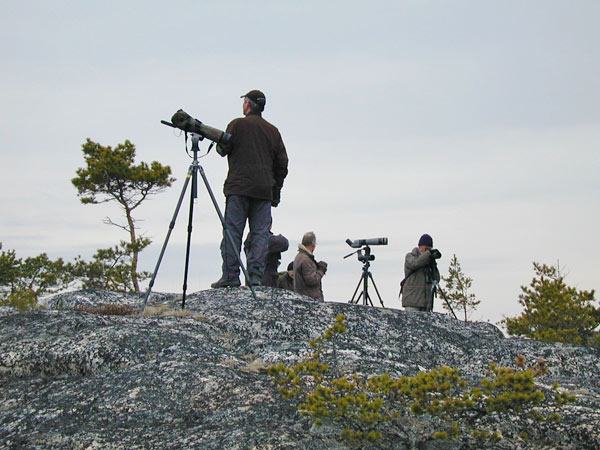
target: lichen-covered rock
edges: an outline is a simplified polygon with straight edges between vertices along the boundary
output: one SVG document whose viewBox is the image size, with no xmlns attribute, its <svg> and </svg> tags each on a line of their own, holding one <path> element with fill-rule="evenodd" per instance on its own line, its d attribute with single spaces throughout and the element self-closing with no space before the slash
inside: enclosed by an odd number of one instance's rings
<svg viewBox="0 0 600 450">
<path fill-rule="evenodd" d="M 547 344 L 527 339 L 506 338 L 490 323 L 462 323 L 442 314 L 406 312 L 338 303 L 322 303 L 279 289 L 257 288 L 258 303 L 244 287 L 204 291 L 187 296 L 185 312 L 180 311 L 181 299 L 175 294 L 152 294 L 149 302 L 153 315 L 108 316 L 73 310 L 113 303 L 142 309 L 144 295 L 86 290 L 54 296 L 44 301 L 47 309 L 23 314 L 9 307 L 0 310 L 0 448 L 57 449 L 93 448 L 112 449 L 242 449 L 351 448 L 326 427 L 315 429 L 298 412 L 293 404 L 283 399 L 265 370 L 270 364 L 299 362 L 308 352 L 308 341 L 320 335 L 342 313 L 347 316 L 348 332 L 339 342 L 336 355 L 341 371 L 369 376 L 386 372 L 395 378 L 446 365 L 458 368 L 463 379 L 478 380 L 492 362 L 511 367 L 520 353 L 529 361 L 545 360 L 549 373 L 537 381 L 550 387 L 555 380 L 578 397 L 576 402 L 563 408 L 563 421 L 557 424 L 524 424 L 535 431 L 530 439 L 504 438 L 495 447 L 531 449 L 553 448 L 570 449 L 600 448 L 600 353 L 598 349 L 560 344 Z M 494 420 L 509 421 L 502 426 L 524 426 L 518 414 L 508 418 L 488 417 L 486 425 L 495 427 Z M 412 448 L 409 441 L 398 440 L 376 444 L 385 448 Z M 430 441 L 425 448 L 453 448 L 450 443 Z M 462 448 L 477 448 L 466 442 Z"/>
</svg>

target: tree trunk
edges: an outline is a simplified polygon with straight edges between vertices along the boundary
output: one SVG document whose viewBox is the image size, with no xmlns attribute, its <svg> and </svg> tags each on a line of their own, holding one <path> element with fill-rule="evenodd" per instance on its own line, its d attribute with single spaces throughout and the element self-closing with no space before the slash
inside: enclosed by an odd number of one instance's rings
<svg viewBox="0 0 600 450">
<path fill-rule="evenodd" d="M 139 285 L 137 274 L 138 258 L 139 251 L 136 244 L 136 238 L 134 221 L 131 215 L 131 210 L 126 207 L 125 210 L 129 228 L 131 244 L 132 244 L 132 252 L 131 275 L 132 282 L 135 292 L 140 292 Z"/>
</svg>

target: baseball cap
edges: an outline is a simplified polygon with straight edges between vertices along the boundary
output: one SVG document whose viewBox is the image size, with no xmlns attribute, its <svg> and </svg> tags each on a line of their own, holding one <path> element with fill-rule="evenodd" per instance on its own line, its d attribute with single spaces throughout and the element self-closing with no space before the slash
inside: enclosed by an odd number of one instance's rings
<svg viewBox="0 0 600 450">
<path fill-rule="evenodd" d="M 241 98 L 247 97 L 248 98 L 258 105 L 264 107 L 266 103 L 266 97 L 264 93 L 259 90 L 252 90 L 247 93 L 246 94 L 241 96 Z"/>
</svg>

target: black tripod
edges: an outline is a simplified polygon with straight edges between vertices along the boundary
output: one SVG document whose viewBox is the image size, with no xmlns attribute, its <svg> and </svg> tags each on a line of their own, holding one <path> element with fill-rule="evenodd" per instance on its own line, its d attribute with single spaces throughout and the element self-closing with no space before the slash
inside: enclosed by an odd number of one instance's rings
<svg viewBox="0 0 600 450">
<path fill-rule="evenodd" d="M 430 296 L 430 301 L 426 311 L 430 311 L 429 312 L 433 311 L 433 307 L 434 299 L 437 294 L 437 292 L 441 293 L 442 297 L 450 311 L 454 317 L 454 318 L 458 320 L 456 315 L 453 310 L 445 294 L 439 285 L 439 280 L 432 280 L 432 284 Z"/>
<path fill-rule="evenodd" d="M 357 252 L 358 260 L 363 263 L 362 274 L 358 284 L 349 303 L 357 304 L 362 296 L 363 300 L 363 305 L 368 305 L 373 306 L 368 290 L 368 280 L 370 279 L 375 289 L 381 305 L 384 309 L 385 308 L 378 290 L 371 273 L 369 270 L 371 261 L 375 259 L 375 255 L 371 255 L 371 251 L 369 245 L 362 248 L 343 257 L 347 258 Z M 363 289 L 359 296 L 355 298 L 355 297 L 362 283 Z M 361 254 L 364 250 L 365 255 Z"/>
<path fill-rule="evenodd" d="M 199 171 L 222 225 L 225 237 L 233 250 L 237 255 L 238 262 L 246 279 L 249 280 L 249 276 L 240 258 L 239 253 L 236 253 L 236 247 L 230 232 L 225 226 L 225 221 L 206 176 L 203 168 L 198 164 L 198 154 L 199 150 L 198 143 L 204 137 L 195 133 L 190 133 L 192 144 L 193 160 L 189 167 L 185 181 L 173 216 L 154 271 L 147 290 L 144 301 L 144 308 L 146 305 L 150 294 L 169 240 L 172 231 L 188 185 L 191 177 L 192 185 L 190 200 L 185 264 L 183 285 L 182 306 L 183 310 L 185 307 L 189 261 L 193 217 L 194 201 L 197 196 L 197 175 Z M 254 300 L 258 300 L 252 286 L 249 286 Z M 162 120 L 162 123 L 169 126 L 174 126 L 170 123 Z M 185 134 L 186 150 L 187 152 L 187 131 Z M 213 146 L 214 142 L 209 147 L 207 154 Z"/>
</svg>

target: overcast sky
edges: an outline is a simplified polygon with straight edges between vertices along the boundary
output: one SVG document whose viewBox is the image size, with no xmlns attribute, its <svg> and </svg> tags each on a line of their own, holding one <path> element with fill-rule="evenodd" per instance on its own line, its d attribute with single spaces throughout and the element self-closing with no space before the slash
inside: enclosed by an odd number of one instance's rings
<svg viewBox="0 0 600 450">
<path fill-rule="evenodd" d="M 120 229 L 103 224 L 106 215 L 117 222 L 121 213 L 116 204 L 82 205 L 70 180 L 84 163 L 81 147 L 87 138 L 112 147 L 128 138 L 137 146 L 137 161 L 158 161 L 171 167 L 178 182 L 135 211 L 141 231 L 154 242 L 141 256 L 143 269 L 153 270 L 190 163 L 181 136 L 159 123 L 181 108 L 203 122 L 222 129 L 243 111 L 240 96 L 251 89 L 262 89 L 268 99 L 264 116 L 280 129 L 291 161 L 279 208 L 274 209 L 274 231 L 289 237 L 291 249 L 283 255 L 283 266 L 293 259 L 303 232 L 315 231 L 318 242 L 316 257 L 330 263 L 323 285 L 326 300 L 348 302 L 360 278 L 362 266 L 344 240 L 388 236 L 390 245 L 371 247 L 376 257 L 370 268 L 386 307 L 401 308 L 397 295 L 405 257 L 423 233 L 430 233 L 443 256 L 438 265 L 444 276 L 455 253 L 481 304 L 471 319 L 495 321 L 519 314 L 518 294 L 533 279 L 532 261 L 560 265 L 568 275 L 567 283 L 583 290 L 598 288 L 600 161 L 600 3 L 596 1 L 275 1 L 27 1 L 3 2 L 0 20 L 0 136 L 1 198 L 0 242 L 23 258 L 46 252 L 52 258 L 92 257 L 96 249 L 112 246 L 128 236 Z M 205 289 L 220 276 L 220 222 L 202 184 L 194 216 L 188 293 Z M 182 285 L 187 219 L 187 202 L 180 213 L 153 290 L 178 292 Z M 222 206 L 227 163 L 214 151 L 200 161 Z"/>
</svg>

